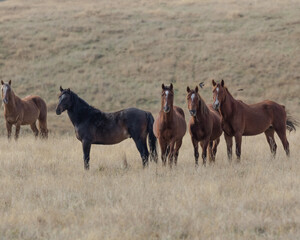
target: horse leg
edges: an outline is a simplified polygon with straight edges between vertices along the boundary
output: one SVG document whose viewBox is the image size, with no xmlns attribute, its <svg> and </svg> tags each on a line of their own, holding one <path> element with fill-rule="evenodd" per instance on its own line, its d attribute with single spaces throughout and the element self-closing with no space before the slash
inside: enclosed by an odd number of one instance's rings
<svg viewBox="0 0 300 240">
<path fill-rule="evenodd" d="M 12 124 L 10 124 L 10 123 L 6 121 L 7 135 L 9 140 L 11 137 L 12 128 Z"/>
<path fill-rule="evenodd" d="M 198 149 L 198 141 L 194 138 L 192 136 L 192 142 L 194 149 L 195 164 L 196 167 L 198 167 L 199 152 Z"/>
<path fill-rule="evenodd" d="M 182 139 L 180 139 L 180 140 L 176 142 L 175 148 L 175 152 L 174 165 L 176 166 L 177 165 L 177 161 L 179 153 L 179 150 L 182 144 Z"/>
<path fill-rule="evenodd" d="M 91 142 L 86 140 L 83 140 L 82 143 L 83 150 L 83 154 L 84 166 L 85 170 L 89 170 L 89 164 L 90 156 Z"/>
<path fill-rule="evenodd" d="M 285 125 L 283 130 L 279 130 L 275 129 L 276 132 L 282 143 L 287 156 L 289 157 L 290 153 L 289 147 L 289 143 L 286 137 L 286 132 Z"/>
<path fill-rule="evenodd" d="M 213 160 L 215 163 L 216 152 L 217 154 L 217 148 L 220 141 L 220 138 L 218 138 L 214 140 L 213 143 L 212 152 Z"/>
<path fill-rule="evenodd" d="M 274 137 L 274 132 L 275 132 L 274 128 L 271 127 L 269 128 L 265 131 L 265 135 L 268 143 L 270 147 L 271 152 L 274 158 L 276 154 L 277 147 Z"/>
<path fill-rule="evenodd" d="M 240 162 L 241 151 L 242 135 L 243 134 L 236 134 L 235 137 L 236 147 L 236 151 L 237 161 Z"/>
<path fill-rule="evenodd" d="M 163 166 L 166 166 L 166 160 L 169 152 L 168 149 L 169 151 L 169 146 L 167 144 L 163 139 L 159 139 L 159 143 L 161 150 L 161 158 Z"/>
<path fill-rule="evenodd" d="M 210 163 L 214 162 L 212 150 L 213 146 L 213 141 L 209 141 L 208 147 L 207 151 L 208 150 L 209 163 Z"/>
<path fill-rule="evenodd" d="M 227 153 L 228 159 L 231 163 L 232 157 L 232 136 L 227 135 L 224 131 L 224 137 L 226 142 L 227 148 Z"/>
<path fill-rule="evenodd" d="M 146 139 L 139 138 L 137 139 L 133 139 L 140 154 L 142 159 L 143 167 L 149 166 L 148 165 L 148 163 L 149 153 L 147 148 Z"/>
<path fill-rule="evenodd" d="M 202 153 L 203 165 L 206 166 L 207 152 L 207 148 L 209 143 L 209 139 L 207 139 L 202 141 L 201 140 L 200 144 L 202 148 Z"/>
<path fill-rule="evenodd" d="M 169 157 L 168 155 L 169 164 L 170 168 L 172 168 L 174 156 L 174 150 L 175 142 L 173 141 L 172 140 L 169 146 Z"/>
<path fill-rule="evenodd" d="M 20 130 L 20 124 L 18 123 L 16 123 L 16 127 L 15 136 L 15 140 L 17 140 L 19 136 Z"/>
<path fill-rule="evenodd" d="M 36 128 L 36 123 L 35 122 L 30 125 L 30 126 L 33 132 L 35 137 L 37 138 L 39 132 L 38 131 L 37 126 Z"/>
<path fill-rule="evenodd" d="M 48 134 L 47 123 L 46 119 L 39 119 L 39 125 L 41 137 L 46 139 L 48 138 Z"/>
</svg>

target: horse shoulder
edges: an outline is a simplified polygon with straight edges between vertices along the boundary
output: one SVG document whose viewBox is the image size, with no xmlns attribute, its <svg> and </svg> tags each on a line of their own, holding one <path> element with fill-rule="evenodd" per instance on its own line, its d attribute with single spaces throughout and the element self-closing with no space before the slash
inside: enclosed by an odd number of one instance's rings
<svg viewBox="0 0 300 240">
<path fill-rule="evenodd" d="M 185 115 L 183 109 L 179 107 L 175 106 L 173 107 L 175 111 L 175 112 L 179 114 L 180 115 L 185 119 Z"/>
</svg>

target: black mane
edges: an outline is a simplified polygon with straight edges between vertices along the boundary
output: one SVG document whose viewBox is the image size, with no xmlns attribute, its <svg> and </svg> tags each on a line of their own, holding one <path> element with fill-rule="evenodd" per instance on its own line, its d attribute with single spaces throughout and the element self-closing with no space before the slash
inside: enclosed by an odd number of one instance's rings
<svg viewBox="0 0 300 240">
<path fill-rule="evenodd" d="M 92 122 L 97 126 L 99 126 L 101 121 L 105 119 L 105 113 L 104 113 L 98 109 L 90 105 L 75 93 L 71 91 L 67 93 L 71 94 L 72 102 L 72 108 L 68 110 L 68 113 L 73 123 L 78 123 L 88 119 Z"/>
</svg>

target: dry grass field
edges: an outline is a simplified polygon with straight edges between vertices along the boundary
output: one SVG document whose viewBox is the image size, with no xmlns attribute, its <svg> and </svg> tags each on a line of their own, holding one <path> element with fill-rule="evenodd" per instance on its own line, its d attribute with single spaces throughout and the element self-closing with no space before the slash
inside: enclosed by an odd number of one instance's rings
<svg viewBox="0 0 300 240">
<path fill-rule="evenodd" d="M 250 104 L 265 99 L 275 100 L 284 105 L 295 117 L 300 118 L 300 43 L 300 2 L 296 0 L 269 0 L 263 1 L 229 0 L 162 0 L 158 1 L 134 0 L 89 0 L 85 1 L 71 0 L 0 0 L 0 79 L 7 81 L 11 79 L 15 93 L 21 97 L 31 94 L 37 94 L 44 98 L 48 105 L 48 124 L 51 132 L 48 141 L 35 140 L 27 127 L 22 127 L 19 141 L 7 142 L 4 120 L 1 109 L 0 126 L 0 239 L 227 239 L 300 239 L 300 132 L 288 134 L 291 150 L 290 160 L 286 158 L 281 144 L 277 137 L 278 153 L 276 159 L 271 159 L 268 145 L 263 135 L 243 138 L 241 163 L 228 164 L 223 136 L 215 165 L 195 169 L 192 146 L 187 132 L 180 154 L 178 167 L 171 170 L 153 163 L 146 169 L 142 169 L 142 163 L 132 140 L 127 140 L 116 146 L 92 146 L 90 171 L 84 171 L 80 142 L 75 139 L 74 132 L 66 113 L 58 117 L 55 113 L 59 86 L 69 87 L 90 103 L 104 111 L 113 111 L 128 107 L 136 107 L 157 113 L 160 107 L 160 83 L 173 83 L 175 87 L 175 103 L 186 110 L 186 85 L 195 86 L 200 82 L 206 82 L 201 94 L 209 104 L 212 98 L 210 83 L 212 78 L 219 80 L 223 78 L 234 96 Z"/>
<path fill-rule="evenodd" d="M 32 136 L 24 136 L 17 142 L 8 143 L 6 139 L 1 138 L 0 149 L 1 153 L 0 178 L 1 185 L 0 212 L 0 239 L 153 239 L 271 239 L 294 240 L 300 237 L 300 180 L 299 176 L 300 136 L 299 133 L 288 135 L 291 145 L 291 157 L 287 160 L 280 144 L 277 158 L 272 160 L 264 136 L 244 138 L 242 160 L 241 164 L 227 163 L 224 140 L 221 141 L 215 165 L 195 169 L 190 139 L 186 137 L 179 157 L 178 167 L 170 170 L 152 162 L 148 169 L 142 169 L 142 164 L 132 140 L 127 140 L 116 146 L 93 146 L 91 154 L 91 168 L 88 172 L 83 170 L 81 144 L 71 136 L 58 137 L 53 135 L 48 141 L 35 141 Z"/>
</svg>

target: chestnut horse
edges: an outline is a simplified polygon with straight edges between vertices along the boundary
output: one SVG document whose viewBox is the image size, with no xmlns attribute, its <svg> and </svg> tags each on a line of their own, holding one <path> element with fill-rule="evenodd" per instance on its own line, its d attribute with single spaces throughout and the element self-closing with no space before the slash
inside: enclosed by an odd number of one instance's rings
<svg viewBox="0 0 300 240">
<path fill-rule="evenodd" d="M 232 137 L 235 137 L 236 145 L 236 153 L 238 161 L 240 161 L 242 136 L 250 136 L 259 134 L 264 132 L 272 154 L 275 157 L 277 146 L 274 137 L 274 132 L 276 132 L 282 143 L 287 156 L 289 156 L 289 143 L 286 137 L 286 128 L 290 131 L 296 130 L 295 126 L 297 125 L 296 121 L 288 117 L 284 106 L 272 101 L 266 100 L 259 103 L 248 105 L 241 101 L 234 99 L 225 85 L 223 79 L 220 84 L 212 80 L 213 88 L 213 97 L 214 101 L 213 108 L 218 109 L 222 118 L 222 126 L 227 146 L 227 152 L 229 160 L 231 160 L 232 154 Z"/>
<path fill-rule="evenodd" d="M 157 162 L 156 139 L 153 133 L 153 125 L 154 119 L 151 113 L 135 108 L 130 108 L 111 113 L 105 113 L 91 106 L 69 89 L 64 89 L 60 87 L 59 103 L 56 109 L 56 114 L 59 115 L 66 110 L 71 121 L 75 129 L 77 139 L 82 142 L 84 167 L 87 171 L 89 169 L 90 151 L 92 144 L 98 144 L 109 145 L 116 144 L 128 138 L 132 138 L 134 141 L 142 159 L 143 167 L 147 166 L 149 154 L 147 147 L 147 134 L 150 150 L 150 154 L 151 160 Z"/>
<path fill-rule="evenodd" d="M 17 139 L 19 135 L 21 125 L 29 125 L 37 138 L 39 131 L 36 125 L 36 121 L 39 120 L 39 125 L 41 137 L 46 138 L 48 137 L 47 122 L 47 108 L 46 104 L 44 100 L 38 96 L 28 96 L 22 99 L 15 95 L 11 87 L 11 79 L 8 83 L 4 83 L 1 79 L 2 88 L 1 86 L 2 94 L 2 100 L 4 104 L 4 115 L 6 122 L 7 133 L 9 138 L 11 137 L 12 125 L 16 125 L 15 139 Z"/>
<path fill-rule="evenodd" d="M 210 162 L 215 162 L 215 156 L 217 151 L 217 147 L 220 141 L 220 136 L 222 135 L 221 118 L 218 112 L 213 109 L 211 105 L 207 106 L 205 102 L 199 94 L 198 91 L 198 85 L 193 91 L 187 86 L 187 102 L 189 111 L 192 116 L 189 122 L 189 130 L 191 137 L 192 142 L 194 149 L 195 164 L 198 166 L 198 157 L 199 159 L 198 145 L 199 141 L 202 148 L 202 153 L 203 165 L 207 164 L 206 163 L 207 153 L 207 147 L 208 149 Z"/>
<path fill-rule="evenodd" d="M 161 151 L 161 157 L 164 167 L 166 164 L 166 160 L 168 156 L 170 168 L 172 166 L 174 158 L 174 163 L 176 166 L 179 153 L 179 150 L 182 144 L 182 139 L 185 134 L 186 130 L 186 125 L 184 113 L 182 109 L 176 106 L 173 106 L 174 98 L 174 94 L 172 82 L 169 87 L 162 85 L 161 105 L 161 109 L 157 118 L 154 123 L 154 133 L 158 140 L 160 145 Z"/>
</svg>

